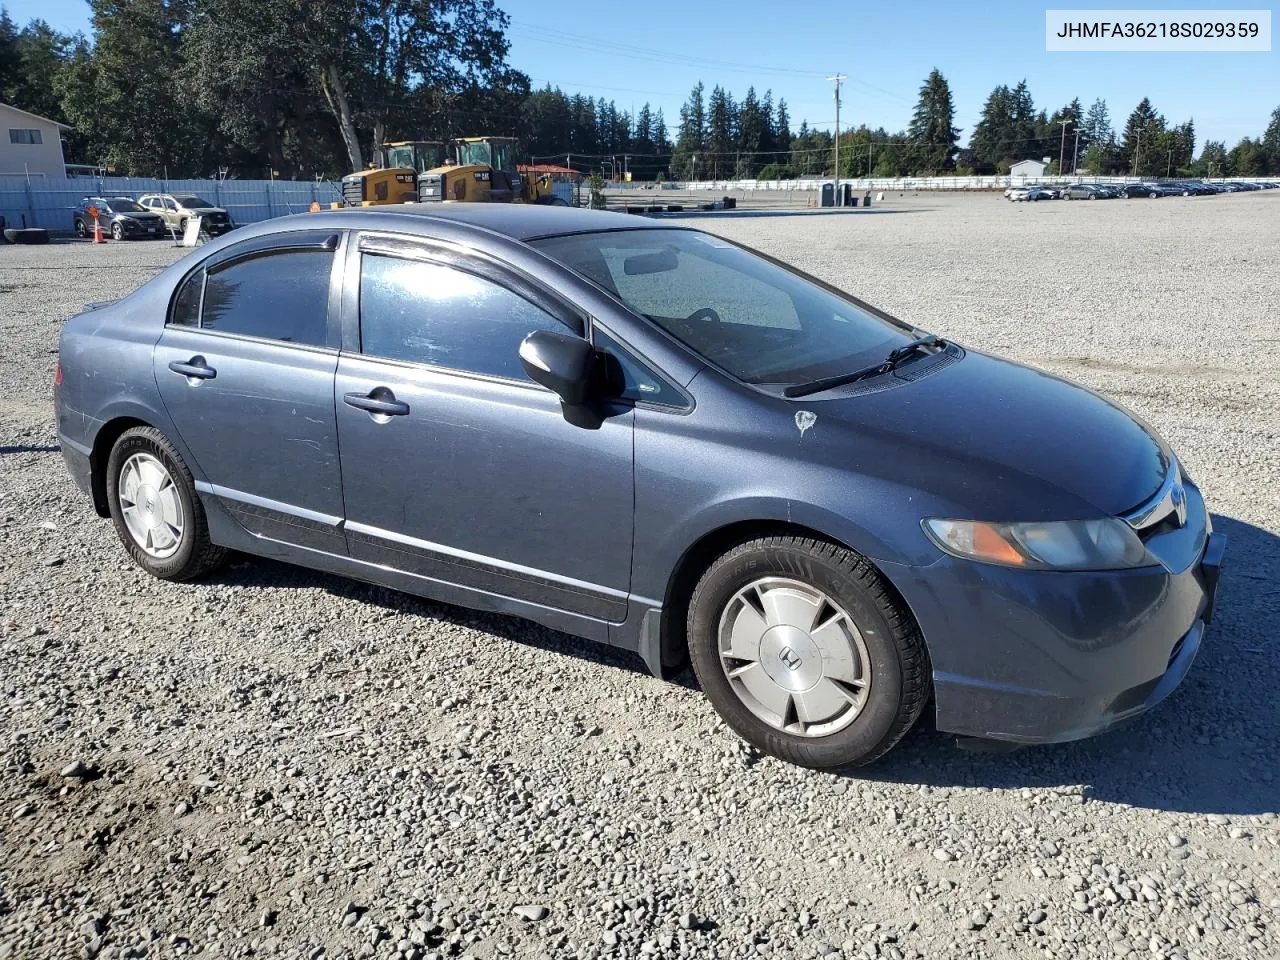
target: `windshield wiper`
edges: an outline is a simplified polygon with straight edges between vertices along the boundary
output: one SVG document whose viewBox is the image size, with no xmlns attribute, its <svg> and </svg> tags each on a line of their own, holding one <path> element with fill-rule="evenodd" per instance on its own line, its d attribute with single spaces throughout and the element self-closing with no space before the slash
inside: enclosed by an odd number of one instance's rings
<svg viewBox="0 0 1280 960">
<path fill-rule="evenodd" d="M 835 387 L 855 382 L 875 375 L 889 372 L 914 353 L 928 347 L 946 347 L 947 341 L 935 335 L 931 334 L 908 343 L 891 351 L 881 363 L 850 373 L 835 375 L 800 384 L 795 384 L 784 388 L 783 395 L 789 398 L 803 397 Z"/>
</svg>

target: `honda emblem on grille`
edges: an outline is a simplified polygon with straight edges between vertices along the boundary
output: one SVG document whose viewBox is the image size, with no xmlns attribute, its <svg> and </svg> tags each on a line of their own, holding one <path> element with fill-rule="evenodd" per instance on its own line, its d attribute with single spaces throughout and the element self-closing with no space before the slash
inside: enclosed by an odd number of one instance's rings
<svg viewBox="0 0 1280 960">
<path fill-rule="evenodd" d="M 789 670 L 794 671 L 798 669 L 802 664 L 801 658 L 794 652 L 790 646 L 785 646 L 778 652 L 779 659 Z"/>
<path fill-rule="evenodd" d="M 1179 481 L 1171 488 L 1170 495 L 1170 502 L 1174 510 L 1179 527 L 1185 525 L 1187 513 L 1185 489 Z"/>
</svg>

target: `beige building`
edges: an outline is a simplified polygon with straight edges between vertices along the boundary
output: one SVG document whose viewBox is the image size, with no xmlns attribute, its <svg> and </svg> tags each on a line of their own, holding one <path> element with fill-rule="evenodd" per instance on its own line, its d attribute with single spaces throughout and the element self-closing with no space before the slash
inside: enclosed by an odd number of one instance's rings
<svg viewBox="0 0 1280 960">
<path fill-rule="evenodd" d="M 0 102 L 0 176 L 28 176 L 34 180 L 64 180 L 66 175 L 60 132 L 69 127 Z"/>
</svg>

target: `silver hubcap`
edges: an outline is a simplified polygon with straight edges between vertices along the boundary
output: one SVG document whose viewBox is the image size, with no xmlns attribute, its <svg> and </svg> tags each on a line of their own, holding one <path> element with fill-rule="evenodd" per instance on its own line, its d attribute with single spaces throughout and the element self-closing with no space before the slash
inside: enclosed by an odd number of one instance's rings
<svg viewBox="0 0 1280 960">
<path fill-rule="evenodd" d="M 150 454 L 138 453 L 128 458 L 119 473 L 118 498 L 125 525 L 131 537 L 144 552 L 155 559 L 165 559 L 173 555 L 181 544 L 185 526 L 185 518 L 177 487 L 163 463 Z"/>
<path fill-rule="evenodd" d="M 799 581 L 773 577 L 756 580 L 738 592 L 723 609 L 718 632 L 718 649 L 721 666 L 735 694 L 758 719 L 786 733 L 809 737 L 827 736 L 844 728 L 856 718 L 865 706 L 871 687 L 870 659 L 861 633 L 847 612 L 821 590 Z"/>
</svg>

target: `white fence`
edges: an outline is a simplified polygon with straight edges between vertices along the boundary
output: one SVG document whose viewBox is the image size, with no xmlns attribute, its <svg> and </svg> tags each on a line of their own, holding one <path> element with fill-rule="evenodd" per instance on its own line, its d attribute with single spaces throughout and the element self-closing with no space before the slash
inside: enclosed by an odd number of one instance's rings
<svg viewBox="0 0 1280 960">
<path fill-rule="evenodd" d="M 1029 177 L 1006 176 L 992 176 L 907 177 L 903 178 L 861 178 L 841 177 L 841 183 L 851 185 L 856 190 L 912 191 L 919 190 L 1002 190 L 1008 187 L 1034 183 L 1065 185 L 1079 182 L 1120 184 L 1163 179 L 1146 177 L 1095 177 L 1084 175 Z M 817 191 L 824 183 L 829 184 L 834 181 L 830 177 L 783 180 L 733 180 L 681 182 L 665 186 L 679 190 L 720 192 L 745 191 Z M 1221 182 L 1225 179 L 1280 182 L 1278 177 L 1215 178 L 1210 182 Z M 637 188 L 641 184 L 610 184 L 610 189 Z"/>
<path fill-rule="evenodd" d="M 170 180 L 146 178 L 94 177 L 76 177 L 64 179 L 27 178 L 22 176 L 0 176 L 0 214 L 10 227 L 25 225 L 59 231 L 73 230 L 72 211 L 83 198 L 93 196 L 109 197 L 126 196 L 135 199 L 150 193 L 193 194 L 227 210 L 236 224 L 243 224 L 307 210 L 315 200 L 325 207 L 331 202 L 340 200 L 340 187 L 332 182 L 224 180 Z"/>
</svg>

